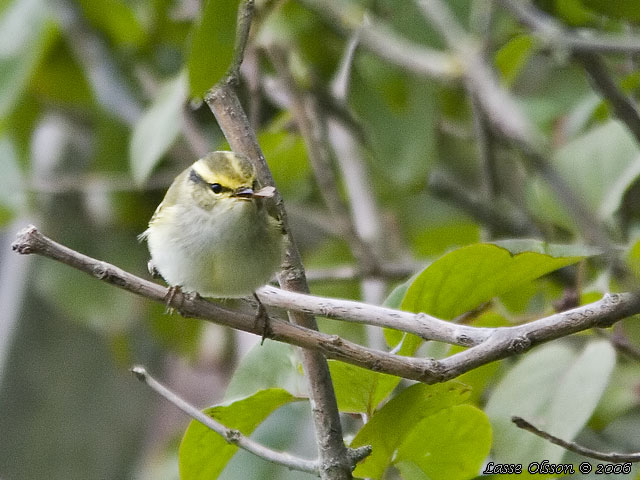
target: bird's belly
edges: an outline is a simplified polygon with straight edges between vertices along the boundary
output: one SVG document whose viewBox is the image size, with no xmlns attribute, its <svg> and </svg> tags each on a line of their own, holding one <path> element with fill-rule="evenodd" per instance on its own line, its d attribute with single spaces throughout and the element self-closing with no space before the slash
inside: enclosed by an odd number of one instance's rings
<svg viewBox="0 0 640 480">
<path fill-rule="evenodd" d="M 204 296 L 217 297 L 236 297 L 250 294 L 258 287 L 268 282 L 279 266 L 281 259 L 281 239 L 277 226 L 271 223 L 257 211 L 242 211 L 240 207 L 221 212 L 222 218 L 205 211 L 180 215 L 176 221 L 161 225 L 149 233 L 148 242 L 153 262 L 157 270 L 170 285 L 179 285 L 186 291 L 194 291 Z M 180 218 L 189 218 L 189 222 L 180 221 Z"/>
</svg>

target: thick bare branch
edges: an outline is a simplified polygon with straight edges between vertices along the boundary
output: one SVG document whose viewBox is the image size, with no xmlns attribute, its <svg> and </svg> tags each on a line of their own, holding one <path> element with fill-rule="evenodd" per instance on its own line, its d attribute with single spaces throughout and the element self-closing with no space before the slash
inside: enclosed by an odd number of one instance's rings
<svg viewBox="0 0 640 480">
<path fill-rule="evenodd" d="M 488 333 L 484 341 L 466 350 L 440 360 L 405 357 L 364 347 L 334 335 L 329 335 L 281 320 L 271 318 L 272 339 L 302 347 L 324 356 L 365 368 L 431 384 L 446 381 L 487 363 L 525 352 L 536 345 L 595 327 L 607 327 L 620 320 L 640 312 L 640 295 L 628 293 L 606 295 L 599 301 L 518 326 L 480 330 L 480 335 Z M 38 254 L 61 262 L 118 287 L 158 302 L 166 303 L 168 289 L 152 282 L 142 279 L 108 263 L 94 259 L 55 242 L 40 233 L 35 227 L 31 226 L 21 231 L 12 246 L 13 250 L 22 254 Z M 253 316 L 229 310 L 193 294 L 180 293 L 172 297 L 170 305 L 186 316 L 196 317 L 262 336 L 263 330 Z M 313 310 L 319 299 L 309 296 L 309 306 L 304 309 Z M 358 304 L 364 315 L 371 306 L 364 304 Z M 444 331 L 436 335 L 443 338 L 448 335 Z M 273 288 L 270 298 L 277 292 Z M 401 316 L 407 312 L 396 312 Z M 476 327 L 465 326 L 470 330 Z M 374 307 L 372 317 L 376 316 Z M 301 307 L 292 305 L 292 309 Z"/>
<path fill-rule="evenodd" d="M 414 334 L 426 340 L 435 340 L 457 345 L 468 346 L 478 345 L 487 339 L 493 330 L 489 328 L 480 328 L 457 324 L 439 319 L 424 313 L 417 314 L 353 301 L 306 295 L 286 291 L 269 286 L 263 286 L 256 293 L 263 304 L 290 310 L 300 310 L 322 316 L 381 327 L 390 328 Z"/>
</svg>

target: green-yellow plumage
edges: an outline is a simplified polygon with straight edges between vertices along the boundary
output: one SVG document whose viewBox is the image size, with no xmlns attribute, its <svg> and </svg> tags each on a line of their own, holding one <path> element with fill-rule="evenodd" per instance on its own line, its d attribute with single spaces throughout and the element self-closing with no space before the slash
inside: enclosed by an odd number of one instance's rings
<svg viewBox="0 0 640 480">
<path fill-rule="evenodd" d="M 196 162 L 176 177 L 149 223 L 149 228 L 140 236 L 147 240 L 153 266 L 171 286 L 179 286 L 185 291 L 198 293 L 203 296 L 226 298 L 248 295 L 269 281 L 280 265 L 282 254 L 282 229 L 278 220 L 270 216 L 258 191 L 255 168 L 246 157 L 230 152 L 212 152 Z"/>
</svg>

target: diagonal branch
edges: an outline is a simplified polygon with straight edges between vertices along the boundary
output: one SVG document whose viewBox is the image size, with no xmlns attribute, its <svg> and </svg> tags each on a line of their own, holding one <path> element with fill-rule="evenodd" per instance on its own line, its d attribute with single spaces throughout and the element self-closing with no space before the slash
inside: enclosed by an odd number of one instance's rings
<svg viewBox="0 0 640 480">
<path fill-rule="evenodd" d="M 618 463 L 629 462 L 640 462 L 640 453 L 631 453 L 601 452 L 580 445 L 574 442 L 566 441 L 539 429 L 527 421 L 518 416 L 514 416 L 510 419 L 517 427 L 526 430 L 563 448 L 572 452 L 588 457 L 608 462 Z"/>
<path fill-rule="evenodd" d="M 157 393 L 195 420 L 222 436 L 227 443 L 235 445 L 265 460 L 285 467 L 289 469 L 318 475 L 319 469 L 317 462 L 296 457 L 285 452 L 279 452 L 271 449 L 247 437 L 237 430 L 229 428 L 204 413 L 194 406 L 190 404 L 149 375 L 143 366 L 135 366 L 130 370 L 139 380 L 145 383 Z"/>
<path fill-rule="evenodd" d="M 520 0 L 496 0 L 500 5 L 523 23 L 532 29 L 537 38 L 544 43 L 555 48 L 585 53 L 640 53 L 640 38 L 627 35 L 623 36 L 606 34 L 591 30 L 583 30 L 582 36 L 564 28 L 559 22 L 535 8 L 528 2 Z"/>
<path fill-rule="evenodd" d="M 472 337 L 485 335 L 485 339 L 471 348 L 442 359 L 404 357 L 362 346 L 333 335 L 326 334 L 281 320 L 271 318 L 272 339 L 295 345 L 324 356 L 365 368 L 431 384 L 447 381 L 475 368 L 493 361 L 523 353 L 536 345 L 595 327 L 608 327 L 620 320 L 640 312 L 640 295 L 628 293 L 606 295 L 599 301 L 518 326 L 485 329 L 462 325 Z M 61 262 L 120 288 L 161 303 L 166 303 L 168 288 L 140 278 L 110 264 L 94 259 L 53 241 L 31 226 L 21 231 L 12 246 L 13 250 L 21 254 L 38 254 Z M 256 324 L 254 316 L 232 311 L 193 294 L 179 293 L 172 297 L 169 305 L 185 316 L 195 317 L 259 335 L 264 334 L 261 326 Z M 297 294 L 308 299 L 308 306 L 290 304 L 290 310 L 315 311 L 315 306 L 330 314 L 333 310 L 327 307 L 329 300 Z M 377 317 L 380 308 L 348 301 L 355 307 L 355 313 L 339 316 Z M 274 304 L 273 297 L 280 290 L 265 288 L 258 291 L 267 304 Z M 450 334 L 434 325 L 431 327 L 438 337 L 445 338 Z M 391 311 L 400 316 L 407 312 Z M 290 298 L 282 298 L 279 302 L 290 301 Z"/>
<path fill-rule="evenodd" d="M 634 100 L 622 91 L 608 73 L 605 63 L 599 55 L 590 53 L 577 53 L 573 55 L 583 66 L 591 78 L 594 87 L 611 105 L 616 116 L 623 121 L 640 144 L 640 112 Z"/>
</svg>

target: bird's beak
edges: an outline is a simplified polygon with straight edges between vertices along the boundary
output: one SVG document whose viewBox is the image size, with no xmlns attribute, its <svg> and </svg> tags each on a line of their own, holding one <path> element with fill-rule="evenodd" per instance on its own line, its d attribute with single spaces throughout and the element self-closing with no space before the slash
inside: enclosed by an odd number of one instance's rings
<svg viewBox="0 0 640 480">
<path fill-rule="evenodd" d="M 233 196 L 238 197 L 249 199 L 253 198 L 254 194 L 254 190 L 252 188 L 248 187 L 240 187 L 234 191 Z"/>
</svg>

